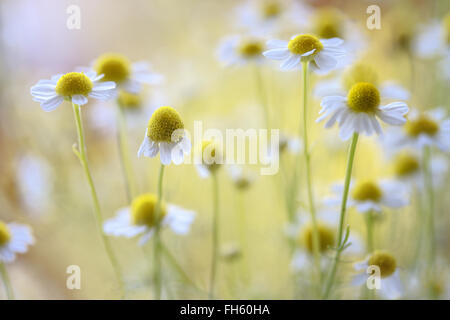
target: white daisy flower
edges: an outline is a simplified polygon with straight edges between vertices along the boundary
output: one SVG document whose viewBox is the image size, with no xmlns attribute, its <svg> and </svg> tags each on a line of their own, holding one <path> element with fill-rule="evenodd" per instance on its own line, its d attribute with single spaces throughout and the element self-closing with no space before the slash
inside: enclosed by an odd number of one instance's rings
<svg viewBox="0 0 450 320">
<path fill-rule="evenodd" d="M 396 130 L 391 129 L 383 142 L 388 149 L 397 149 L 403 147 L 410 147 L 414 149 L 421 150 L 426 146 L 435 146 L 445 152 L 450 151 L 450 119 L 446 117 L 446 111 L 442 108 L 437 108 L 430 111 L 420 113 L 414 110 L 408 114 L 408 120 L 403 128 Z"/>
<path fill-rule="evenodd" d="M 388 299 L 398 299 L 404 294 L 403 286 L 400 279 L 399 270 L 396 259 L 389 253 L 385 251 L 379 251 L 377 250 L 364 260 L 354 265 L 354 269 L 363 272 L 354 276 L 352 280 L 352 286 L 358 286 L 367 285 L 367 280 L 374 272 L 367 269 L 370 266 L 375 266 L 379 268 L 380 274 L 380 285 L 379 289 L 373 289 L 382 296 Z"/>
<path fill-rule="evenodd" d="M 313 232 L 310 213 L 302 210 L 297 213 L 297 221 L 289 225 L 287 230 L 287 235 L 295 241 L 298 245 L 293 255 L 291 263 L 291 267 L 296 271 L 306 270 L 310 265 L 313 255 Z M 330 260 L 329 256 L 327 255 L 336 244 L 336 232 L 339 222 L 339 214 L 337 211 L 321 209 L 317 213 L 317 225 L 318 229 L 321 258 L 321 266 L 325 267 Z M 364 246 L 359 236 L 353 232 L 349 234 L 348 243 L 351 245 L 342 253 L 346 256 L 363 254 Z"/>
<path fill-rule="evenodd" d="M 148 193 L 140 195 L 133 200 L 130 206 L 118 210 L 115 217 L 109 219 L 104 223 L 103 227 L 105 234 L 113 236 L 123 236 L 127 238 L 131 238 L 138 235 L 142 235 L 139 241 L 139 245 L 145 244 L 151 237 L 155 231 L 157 223 L 162 227 L 168 226 L 174 232 L 181 235 L 187 234 L 195 217 L 195 212 L 184 209 L 176 205 L 161 203 L 158 222 L 155 216 L 156 215 L 157 195 Z"/>
<path fill-rule="evenodd" d="M 179 114 L 174 108 L 167 106 L 163 106 L 154 111 L 149 121 L 146 131 L 144 139 L 138 151 L 138 157 L 144 156 L 147 157 L 155 157 L 160 151 L 160 159 L 162 164 L 167 165 L 173 161 L 177 166 L 182 163 L 185 155 L 189 153 L 191 148 L 191 143 L 185 132 L 183 122 Z"/>
<path fill-rule="evenodd" d="M 128 58 L 123 55 L 115 53 L 108 53 L 102 55 L 92 64 L 92 68 L 100 74 L 104 74 L 103 81 L 114 81 L 120 89 L 124 90 L 130 93 L 139 93 L 141 90 L 142 84 L 154 85 L 161 84 L 164 80 L 164 76 L 151 71 L 151 64 L 145 61 L 142 61 L 131 63 Z"/>
<path fill-rule="evenodd" d="M 284 61 L 280 65 L 280 70 L 288 70 L 299 69 L 303 61 L 310 61 L 312 69 L 321 74 L 324 74 L 336 68 L 339 59 L 340 59 L 346 54 L 342 47 L 343 43 L 343 40 L 338 38 L 326 39 L 319 39 L 312 35 L 304 34 L 293 36 L 290 41 L 278 40 L 270 40 L 266 43 L 269 50 L 263 52 L 264 57 L 274 60 L 280 60 Z"/>
<path fill-rule="evenodd" d="M 0 222 L 0 263 L 9 263 L 14 261 L 17 253 L 24 253 L 28 251 L 28 246 L 34 244 L 34 238 L 32 234 L 31 228 L 27 226 L 22 224 L 12 223 L 7 224 L 1 221 Z"/>
<path fill-rule="evenodd" d="M 403 100 L 408 100 L 410 97 L 410 93 L 407 89 L 393 81 L 390 80 L 381 82 L 377 70 L 370 65 L 365 63 L 356 63 L 344 70 L 343 74 L 330 79 L 318 81 L 314 89 L 314 95 L 321 98 L 328 96 L 345 96 L 348 91 L 352 88 L 352 86 L 360 82 L 370 83 L 377 87 L 381 97 L 384 99 Z"/>
<path fill-rule="evenodd" d="M 238 35 L 230 36 L 222 40 L 219 46 L 217 54 L 218 58 L 224 66 L 243 65 L 250 63 L 254 63 L 259 64 L 265 61 L 262 54 L 265 49 L 265 41 L 256 36 L 248 36 L 246 37 Z"/>
<path fill-rule="evenodd" d="M 377 118 L 381 119 L 384 122 L 393 125 L 403 125 L 407 120 L 403 117 L 409 110 L 405 102 L 396 102 L 390 103 L 384 106 L 380 106 L 381 100 L 379 91 L 373 84 L 365 82 L 360 82 L 352 86 L 347 96 L 328 96 L 322 99 L 321 104 L 322 108 L 318 114 L 322 114 L 315 122 L 320 122 L 329 116 L 329 120 L 325 123 L 325 128 L 329 128 L 333 126 L 335 122 L 338 122 L 340 127 L 340 136 L 343 140 L 347 140 L 355 133 L 362 133 L 369 136 L 375 133 L 382 135 L 382 130 Z"/>
<path fill-rule="evenodd" d="M 347 203 L 347 207 L 355 207 L 359 213 L 366 213 L 372 211 L 377 213 L 381 213 L 383 207 L 394 208 L 394 209 L 403 207 L 409 204 L 409 200 L 406 191 L 400 183 L 387 180 L 383 180 L 379 182 L 367 180 L 355 184 L 351 182 L 349 196 Z M 331 205 L 341 205 L 342 194 L 344 190 L 344 185 L 333 185 L 332 190 L 336 196 L 336 197 L 325 199 L 326 204 Z"/>
<path fill-rule="evenodd" d="M 201 144 L 197 146 L 195 157 L 196 166 L 199 176 L 204 179 L 209 177 L 217 171 L 221 166 L 224 162 L 223 150 L 223 146 L 216 141 L 208 140 L 204 140 Z"/>
<path fill-rule="evenodd" d="M 412 150 L 404 150 L 397 153 L 392 159 L 394 175 L 398 181 L 404 184 L 405 188 L 418 187 L 421 191 L 425 188 L 424 184 L 423 167 L 422 157 L 418 151 Z M 431 160 L 430 164 L 430 168 L 432 176 L 432 180 L 434 188 L 439 188 L 445 181 L 446 174 L 448 170 L 448 162 L 446 158 L 438 156 L 434 156 Z"/>
<path fill-rule="evenodd" d="M 31 88 L 31 93 L 33 100 L 39 102 L 44 111 L 48 112 L 57 108 L 65 99 L 77 105 L 84 105 L 88 102 L 88 98 L 93 98 L 101 100 L 108 100 L 114 97 L 116 93 L 116 84 L 111 81 L 100 82 L 104 75 L 98 75 L 93 71 L 87 71 L 86 73 L 80 72 L 71 72 L 63 75 L 61 74 L 53 76 L 50 80 L 41 80 Z"/>
<path fill-rule="evenodd" d="M 442 21 L 434 21 L 424 27 L 415 40 L 414 45 L 415 53 L 419 56 L 423 58 L 432 58 L 445 56 L 450 54 L 450 13 L 448 13 L 443 19 Z"/>
</svg>

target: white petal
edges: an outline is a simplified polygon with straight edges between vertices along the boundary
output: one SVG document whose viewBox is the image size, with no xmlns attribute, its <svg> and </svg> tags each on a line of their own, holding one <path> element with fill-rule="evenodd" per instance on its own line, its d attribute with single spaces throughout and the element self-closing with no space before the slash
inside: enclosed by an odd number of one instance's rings
<svg viewBox="0 0 450 320">
<path fill-rule="evenodd" d="M 165 165 L 169 165 L 171 163 L 172 159 L 172 152 L 173 144 L 171 143 L 162 142 L 161 144 L 160 142 L 160 157 L 161 163 Z"/>
<path fill-rule="evenodd" d="M 354 286 L 360 286 L 366 283 L 367 279 L 368 279 L 368 275 L 364 273 L 362 273 L 355 275 L 352 279 L 351 285 L 352 284 Z"/>
<path fill-rule="evenodd" d="M 41 103 L 41 107 L 42 107 L 44 111 L 48 112 L 56 109 L 64 100 L 65 99 L 61 96 L 56 96 L 52 98 L 45 101 Z"/>
<path fill-rule="evenodd" d="M 287 48 L 288 46 L 288 41 L 283 40 L 279 40 L 273 39 L 275 40 L 270 40 L 266 42 L 266 46 L 270 49 L 279 48 Z"/>
<path fill-rule="evenodd" d="M 195 211 L 187 210 L 177 206 L 173 205 L 169 205 L 168 208 L 167 216 L 165 219 L 165 223 L 167 223 L 174 232 L 178 234 L 185 234 L 189 232 L 191 224 L 193 223 L 195 216 Z"/>
<path fill-rule="evenodd" d="M 399 85 L 395 83 L 387 82 L 386 82 L 381 85 L 380 92 L 382 97 L 387 99 L 408 100 L 410 96 L 410 95 L 409 91 L 400 85 Z"/>
<path fill-rule="evenodd" d="M 320 39 L 321 44 L 322 43 L 324 47 L 336 47 L 340 46 L 345 42 L 341 39 L 339 38 L 332 38 L 328 39 Z"/>
<path fill-rule="evenodd" d="M 274 60 L 283 60 L 288 58 L 290 54 L 289 49 L 287 48 L 276 48 L 274 49 L 268 50 L 263 52 L 263 55 L 268 58 Z"/>
<path fill-rule="evenodd" d="M 112 81 L 107 81 L 103 82 L 95 83 L 93 87 L 93 91 L 101 91 L 108 90 L 116 88 L 116 83 Z"/>
<path fill-rule="evenodd" d="M 321 71 L 326 72 L 327 72 L 331 70 L 336 67 L 337 63 L 337 61 L 333 56 L 320 52 L 314 57 L 314 60 L 317 66 Z"/>
<path fill-rule="evenodd" d="M 152 141 L 147 135 L 147 133 L 148 129 L 147 128 L 146 134 L 140 147 L 137 154 L 138 157 L 143 157 L 141 156 L 149 157 L 151 158 L 156 156 L 159 150 L 158 144 L 157 143 Z"/>
<path fill-rule="evenodd" d="M 291 70 L 295 68 L 299 65 L 301 57 L 298 55 L 291 55 L 290 57 L 280 64 L 281 71 L 282 70 L 287 70 L 285 71 Z"/>
<path fill-rule="evenodd" d="M 86 97 L 83 95 L 75 95 L 73 96 L 72 97 L 72 102 L 77 105 L 82 106 L 80 105 L 85 105 L 88 101 L 87 97 Z"/>
<path fill-rule="evenodd" d="M 395 111 L 381 110 L 380 108 L 380 110 L 376 112 L 376 114 L 380 119 L 386 123 L 393 125 L 402 125 L 406 122 L 406 118 L 400 113 Z"/>
</svg>

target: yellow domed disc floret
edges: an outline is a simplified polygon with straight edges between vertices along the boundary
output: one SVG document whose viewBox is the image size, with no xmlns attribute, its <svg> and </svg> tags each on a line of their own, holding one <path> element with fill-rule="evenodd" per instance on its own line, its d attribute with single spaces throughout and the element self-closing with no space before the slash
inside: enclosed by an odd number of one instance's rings
<svg viewBox="0 0 450 320">
<path fill-rule="evenodd" d="M 119 105 L 125 108 L 135 109 L 141 106 L 141 97 L 137 94 L 128 93 L 128 92 L 121 90 L 119 93 L 117 100 L 118 100 Z"/>
<path fill-rule="evenodd" d="M 125 56 L 118 54 L 113 53 L 109 53 L 101 56 L 97 59 L 95 63 L 94 68 L 98 74 L 103 74 L 104 76 L 101 81 L 113 81 L 117 83 L 122 82 L 127 79 L 131 72 L 130 62 Z"/>
<path fill-rule="evenodd" d="M 411 136 L 416 137 L 420 135 L 421 134 L 425 134 L 430 136 L 434 136 L 439 130 L 439 126 L 436 122 L 425 115 L 420 115 L 419 117 L 413 120 L 409 120 L 405 125 L 405 129 L 407 133 Z"/>
<path fill-rule="evenodd" d="M 356 112 L 374 113 L 378 108 L 380 104 L 380 94 L 377 88 L 373 84 L 365 82 L 361 82 L 353 85 L 349 92 L 347 97 L 348 103 L 349 108 Z"/>
<path fill-rule="evenodd" d="M 383 278 L 387 277 L 391 275 L 395 272 L 397 265 L 396 260 L 392 255 L 387 252 L 383 251 L 375 251 L 370 257 L 368 262 L 369 266 L 378 266 L 380 269 L 380 276 Z"/>
<path fill-rule="evenodd" d="M 354 187 L 352 191 L 352 198 L 358 201 L 373 201 L 377 202 L 381 199 L 383 195 L 382 191 L 379 186 L 375 183 L 370 181 L 360 183 Z"/>
<path fill-rule="evenodd" d="M 317 227 L 319 242 L 319 248 L 320 252 L 324 252 L 334 245 L 335 241 L 335 234 L 333 229 L 323 224 L 318 223 Z M 301 239 L 300 239 L 303 243 L 308 252 L 312 254 L 314 249 L 313 244 L 313 229 L 312 224 L 306 227 L 301 235 Z"/>
<path fill-rule="evenodd" d="M 349 69 L 345 71 L 342 77 L 342 81 L 343 85 L 346 90 L 350 90 L 355 84 L 362 82 L 373 84 L 374 86 L 378 86 L 379 81 L 378 79 L 378 75 L 375 69 L 369 65 L 359 63 L 354 65 Z"/>
<path fill-rule="evenodd" d="M 8 227 L 4 222 L 0 221 L 0 246 L 4 245 L 5 244 L 10 240 L 11 236 L 11 234 Z"/>
<path fill-rule="evenodd" d="M 264 47 L 262 43 L 261 42 L 252 40 L 253 41 L 247 41 L 242 43 L 239 47 L 239 53 L 243 56 L 247 58 L 261 57 Z"/>
<path fill-rule="evenodd" d="M 207 167 L 209 171 L 213 172 L 217 170 L 220 166 L 220 163 L 217 163 L 217 160 L 221 159 L 219 152 L 220 152 L 218 146 L 214 141 L 210 140 L 204 140 L 201 145 L 202 163 Z"/>
<path fill-rule="evenodd" d="M 174 142 L 178 140 L 181 136 L 173 137 L 175 141 L 172 140 L 172 135 L 176 130 L 180 130 L 184 129 L 184 125 L 182 120 L 178 112 L 173 108 L 168 106 L 164 106 L 159 108 L 154 112 L 149 121 L 148 126 L 148 135 L 150 139 L 156 142 Z"/>
<path fill-rule="evenodd" d="M 323 45 L 317 37 L 310 35 L 304 34 L 306 35 L 299 35 L 289 41 L 288 45 L 288 49 L 289 49 L 291 53 L 300 55 L 311 51 L 315 49 L 314 53 L 309 56 L 309 58 L 313 57 L 323 49 Z"/>
<path fill-rule="evenodd" d="M 314 18 L 313 24 L 315 32 L 320 38 L 328 39 L 336 37 L 342 38 L 343 18 L 340 13 L 340 12 L 335 9 L 330 7 L 331 8 L 325 8 L 318 10 Z"/>
<path fill-rule="evenodd" d="M 403 177 L 408 176 L 415 173 L 419 171 L 420 166 L 417 157 L 409 153 L 401 153 L 396 156 L 394 163 L 394 170 L 395 174 L 399 177 Z"/>
<path fill-rule="evenodd" d="M 131 208 L 131 222 L 135 225 L 145 225 L 151 227 L 155 226 L 157 222 L 162 220 L 167 213 L 165 202 L 161 202 L 160 211 L 159 209 L 158 220 L 156 217 L 156 206 L 158 200 L 156 194 L 144 194 L 137 197 L 132 201 Z"/>
<path fill-rule="evenodd" d="M 80 95 L 87 96 L 92 90 L 93 84 L 89 77 L 82 73 L 76 72 L 71 72 L 62 76 L 58 81 L 55 89 L 56 93 L 62 96 L 66 97 L 70 97 L 74 95 Z"/>
<path fill-rule="evenodd" d="M 262 9 L 262 13 L 264 17 L 264 18 L 268 19 L 273 18 L 277 16 L 281 13 L 282 9 L 281 4 L 275 1 L 265 1 L 267 2 L 263 3 Z"/>
</svg>

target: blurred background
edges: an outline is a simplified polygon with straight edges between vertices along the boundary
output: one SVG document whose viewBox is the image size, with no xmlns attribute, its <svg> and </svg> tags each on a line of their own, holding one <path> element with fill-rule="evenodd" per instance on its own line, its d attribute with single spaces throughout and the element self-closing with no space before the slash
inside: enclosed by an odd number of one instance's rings
<svg viewBox="0 0 450 320">
<path fill-rule="evenodd" d="M 145 88 L 140 107 L 126 112 L 130 156 L 140 192 L 156 192 L 159 157 L 138 159 L 135 155 L 141 143 L 148 120 L 155 107 L 169 105 L 178 110 L 188 130 L 192 130 L 194 120 L 202 120 L 205 128 L 261 128 L 265 126 L 252 64 L 224 69 L 217 57 L 217 49 L 224 36 L 249 32 L 239 21 L 237 10 L 244 1 L 106 0 L 1 0 L 0 9 L 0 220 L 24 223 L 33 227 L 36 244 L 7 267 L 18 299 L 107 299 L 118 298 L 114 274 L 95 227 L 91 200 L 80 164 L 70 149 L 77 139 L 71 106 L 67 102 L 53 112 L 45 113 L 30 95 L 30 87 L 40 80 L 84 66 L 88 66 L 104 52 L 119 52 L 133 61 L 150 61 L 155 72 L 165 75 L 165 84 Z M 237 188 L 226 167 L 220 169 L 220 239 L 222 255 L 218 273 L 218 297 L 242 299 L 282 299 L 311 298 L 306 284 L 308 273 L 298 275 L 291 267 L 292 249 L 289 244 L 286 196 L 290 189 L 287 181 L 297 155 L 287 152 L 282 155 L 280 173 L 275 176 L 259 176 L 257 165 L 245 168 L 257 176 L 246 190 Z M 260 31 L 264 39 L 288 39 L 293 34 L 315 32 L 315 14 L 324 8 L 334 8 L 345 21 L 352 22 L 348 34 L 358 34 L 357 60 L 371 62 L 382 80 L 392 79 L 413 93 L 407 104 L 422 111 L 439 106 L 449 109 L 448 84 L 436 59 L 422 59 L 414 54 L 413 43 L 422 25 L 445 16 L 449 11 L 449 2 L 444 0 L 378 1 L 277 1 L 284 10 L 300 10 L 293 22 L 286 20 L 279 28 Z M 164 263 L 165 298 L 206 298 L 210 263 L 212 203 L 211 180 L 200 178 L 193 165 L 170 165 L 166 171 L 164 192 L 166 201 L 197 212 L 190 234 L 181 237 L 165 229 L 162 238 L 184 270 L 199 289 L 186 284 L 174 269 Z M 87 139 L 88 157 L 105 219 L 113 216 L 116 210 L 128 204 L 118 147 L 114 102 L 91 101 L 82 108 Z M 348 143 L 339 140 L 337 128 L 326 130 L 314 121 L 320 108 L 320 99 L 311 95 L 310 124 L 314 187 L 318 204 L 330 194 L 330 184 L 344 179 Z M 266 61 L 260 68 L 272 126 L 279 129 L 287 136 L 299 138 L 301 87 L 301 72 L 279 72 L 276 62 Z M 413 198 L 409 207 L 381 214 L 375 237 L 378 247 L 387 249 L 396 254 L 406 283 L 412 279 L 409 273 L 416 239 L 414 229 L 416 203 Z M 127 288 L 127 298 L 152 299 L 151 278 L 152 246 L 139 247 L 136 239 L 112 238 L 112 245 L 122 267 Z M 444 182 L 436 192 L 437 236 L 439 255 L 439 280 L 444 289 L 449 284 L 448 263 L 450 255 L 448 200 L 449 182 L 446 172 Z M 376 137 L 361 139 L 353 172 L 357 180 L 392 176 L 392 166 L 381 151 Z M 351 257 L 343 269 L 341 297 L 358 299 L 360 292 L 348 284 L 352 262 L 365 258 L 363 253 Z M 82 290 L 68 290 L 66 268 L 70 265 L 81 266 Z M 368 30 L 366 7 L 376 3 L 381 9 L 381 30 Z M 78 5 L 81 11 L 81 28 L 70 30 L 66 25 L 69 5 Z M 349 224 L 363 240 L 365 231 L 362 216 L 350 209 Z M 303 175 L 300 171 L 295 212 L 306 198 Z M 427 291 L 410 289 L 406 298 L 428 298 Z M 312 86 L 322 78 L 312 75 Z M 0 298 L 6 297 L 0 289 Z"/>
</svg>

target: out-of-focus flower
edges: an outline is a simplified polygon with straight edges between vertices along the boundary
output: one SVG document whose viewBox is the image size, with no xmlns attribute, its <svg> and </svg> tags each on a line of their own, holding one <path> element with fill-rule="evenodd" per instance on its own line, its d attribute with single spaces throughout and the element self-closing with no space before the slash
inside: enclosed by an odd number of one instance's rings
<svg viewBox="0 0 450 320">
<path fill-rule="evenodd" d="M 229 173 L 234 184 L 237 189 L 242 190 L 246 190 L 251 186 L 255 179 L 255 175 L 253 174 L 249 171 L 240 166 L 233 165 L 229 167 Z"/>
<path fill-rule="evenodd" d="M 93 69 L 99 73 L 104 75 L 103 81 L 114 81 L 120 89 L 124 90 L 131 93 L 139 93 L 142 84 L 156 85 L 161 83 L 164 79 L 163 75 L 151 72 L 151 65 L 147 62 L 143 61 L 131 63 L 128 58 L 123 55 L 115 53 L 107 53 L 99 57 L 93 64 Z"/>
<path fill-rule="evenodd" d="M 266 48 L 265 40 L 255 36 L 243 36 L 235 35 L 226 38 L 221 42 L 219 46 L 217 55 L 219 60 L 226 66 L 240 65 L 244 65 L 250 63 L 256 63 L 258 64 L 264 62 L 264 58 L 262 55 Z"/>
<path fill-rule="evenodd" d="M 81 72 L 71 72 L 63 75 L 61 74 L 53 76 L 50 80 L 40 80 L 36 85 L 31 88 L 31 93 L 33 100 L 39 102 L 44 111 L 51 111 L 57 108 L 64 100 L 68 100 L 77 105 L 85 105 L 88 101 L 88 97 L 103 100 L 108 100 L 114 97 L 116 93 L 116 84 L 112 81 L 99 82 L 103 78 L 102 74 L 98 75 L 93 71 L 89 71 L 85 73 Z"/>
<path fill-rule="evenodd" d="M 450 11 L 443 19 L 442 21 L 434 21 L 424 27 L 422 31 L 418 35 L 414 44 L 414 48 L 417 55 L 423 58 L 433 58 L 445 56 L 450 56 Z"/>
<path fill-rule="evenodd" d="M 138 157 L 144 156 L 147 157 L 155 157 L 160 151 L 160 159 L 162 164 L 167 165 L 173 161 L 177 165 L 183 163 L 184 155 L 189 153 L 191 148 L 191 143 L 184 130 L 184 124 L 178 112 L 174 108 L 167 106 L 158 108 L 152 115 L 147 127 L 144 139 L 138 151 Z"/>
<path fill-rule="evenodd" d="M 355 184 L 351 183 L 350 188 L 349 198 L 347 203 L 349 207 L 355 207 L 359 213 L 366 213 L 372 211 L 379 213 L 382 213 L 382 207 L 395 208 L 403 207 L 409 204 L 409 202 L 406 191 L 401 184 L 395 181 L 383 180 L 379 182 L 368 180 L 366 181 L 362 181 Z M 333 198 L 326 199 L 325 203 L 329 205 L 340 205 L 342 196 L 344 189 L 344 185 L 333 185 L 332 190 L 337 196 Z"/>
<path fill-rule="evenodd" d="M 440 108 L 436 108 L 436 109 L 424 112 L 418 112 L 414 110 L 408 114 L 408 120 L 403 128 L 396 130 L 391 129 L 383 140 L 383 142 L 388 149 L 396 149 L 404 147 L 411 147 L 420 151 L 425 146 L 435 146 L 444 151 L 450 151 L 450 119 L 446 119 L 446 113 L 444 109 Z"/>
<path fill-rule="evenodd" d="M 222 150 L 223 150 L 222 146 L 217 141 L 209 140 L 203 140 L 200 145 L 197 146 L 196 154 L 201 155 L 201 163 L 195 164 L 199 175 L 203 178 L 208 178 L 211 174 L 216 172 L 220 168 L 223 163 L 223 154 Z"/>
<path fill-rule="evenodd" d="M 128 92 L 123 90 L 120 90 L 117 99 L 118 103 L 121 107 L 125 109 L 132 110 L 139 109 L 142 105 L 142 98 L 139 94 L 131 93 Z"/>
<path fill-rule="evenodd" d="M 337 76 L 332 79 L 322 80 L 317 83 L 314 90 L 314 94 L 319 97 L 339 95 L 344 95 L 356 84 L 362 82 L 370 83 L 377 87 L 381 96 L 385 99 L 407 100 L 410 98 L 410 94 L 408 90 L 400 85 L 392 81 L 386 81 L 380 82 L 379 76 L 376 70 L 371 65 L 364 63 L 356 63 L 345 70 L 341 76 Z"/>
<path fill-rule="evenodd" d="M 28 246 L 34 244 L 34 239 L 32 233 L 31 228 L 27 226 L 22 224 L 12 223 L 7 224 L 0 220 L 0 263 L 6 262 L 7 263 L 14 261 L 17 253 L 24 253 L 28 251 Z"/>
<path fill-rule="evenodd" d="M 376 251 L 368 257 L 365 260 L 355 264 L 354 269 L 362 272 L 353 277 L 352 281 L 352 285 L 359 286 L 366 284 L 370 274 L 366 273 L 367 268 L 370 266 L 378 266 L 380 273 L 380 288 L 375 292 L 379 292 L 384 297 L 388 299 L 396 299 L 401 297 L 403 293 L 403 287 L 400 278 L 396 258 L 386 251 Z"/>
<path fill-rule="evenodd" d="M 240 247 L 240 246 L 235 243 L 229 243 L 224 245 L 221 249 L 221 254 L 222 258 L 228 262 L 233 262 L 241 258 L 242 256 L 242 251 Z"/>
<path fill-rule="evenodd" d="M 342 46 L 344 41 L 338 38 L 326 39 L 320 39 L 315 36 L 307 34 L 293 36 L 290 41 L 278 40 L 269 40 L 267 43 L 268 50 L 262 53 L 263 55 L 270 59 L 283 61 L 280 65 L 280 70 L 291 70 L 300 68 L 303 61 L 309 61 L 312 67 L 317 73 L 324 74 L 336 68 L 339 59 L 340 59 L 346 54 Z"/>
<path fill-rule="evenodd" d="M 404 115 L 409 111 L 408 106 L 403 102 L 394 102 L 384 106 L 380 106 L 381 100 L 380 92 L 373 84 L 365 82 L 361 82 L 352 86 L 347 96 L 330 96 L 323 98 L 321 104 L 322 108 L 319 114 L 323 114 L 315 121 L 319 122 L 330 116 L 330 118 L 325 124 L 325 128 L 329 128 L 333 126 L 335 122 L 339 122 L 340 132 L 340 136 L 343 140 L 347 140 L 355 133 L 362 133 L 369 136 L 375 133 L 382 135 L 382 130 L 377 118 L 381 119 L 384 122 L 393 125 L 403 125 L 406 121 Z"/>
<path fill-rule="evenodd" d="M 161 203 L 159 213 L 159 222 L 156 218 L 157 198 L 156 194 L 142 194 L 134 199 L 130 206 L 118 210 L 115 217 L 107 220 L 104 224 L 104 231 L 107 235 L 118 236 L 123 236 L 129 238 L 142 234 L 138 244 L 144 245 L 152 236 L 158 223 L 161 227 L 169 226 L 175 233 L 183 235 L 188 233 L 195 216 L 195 212 L 184 209 L 176 205 Z"/>
</svg>

